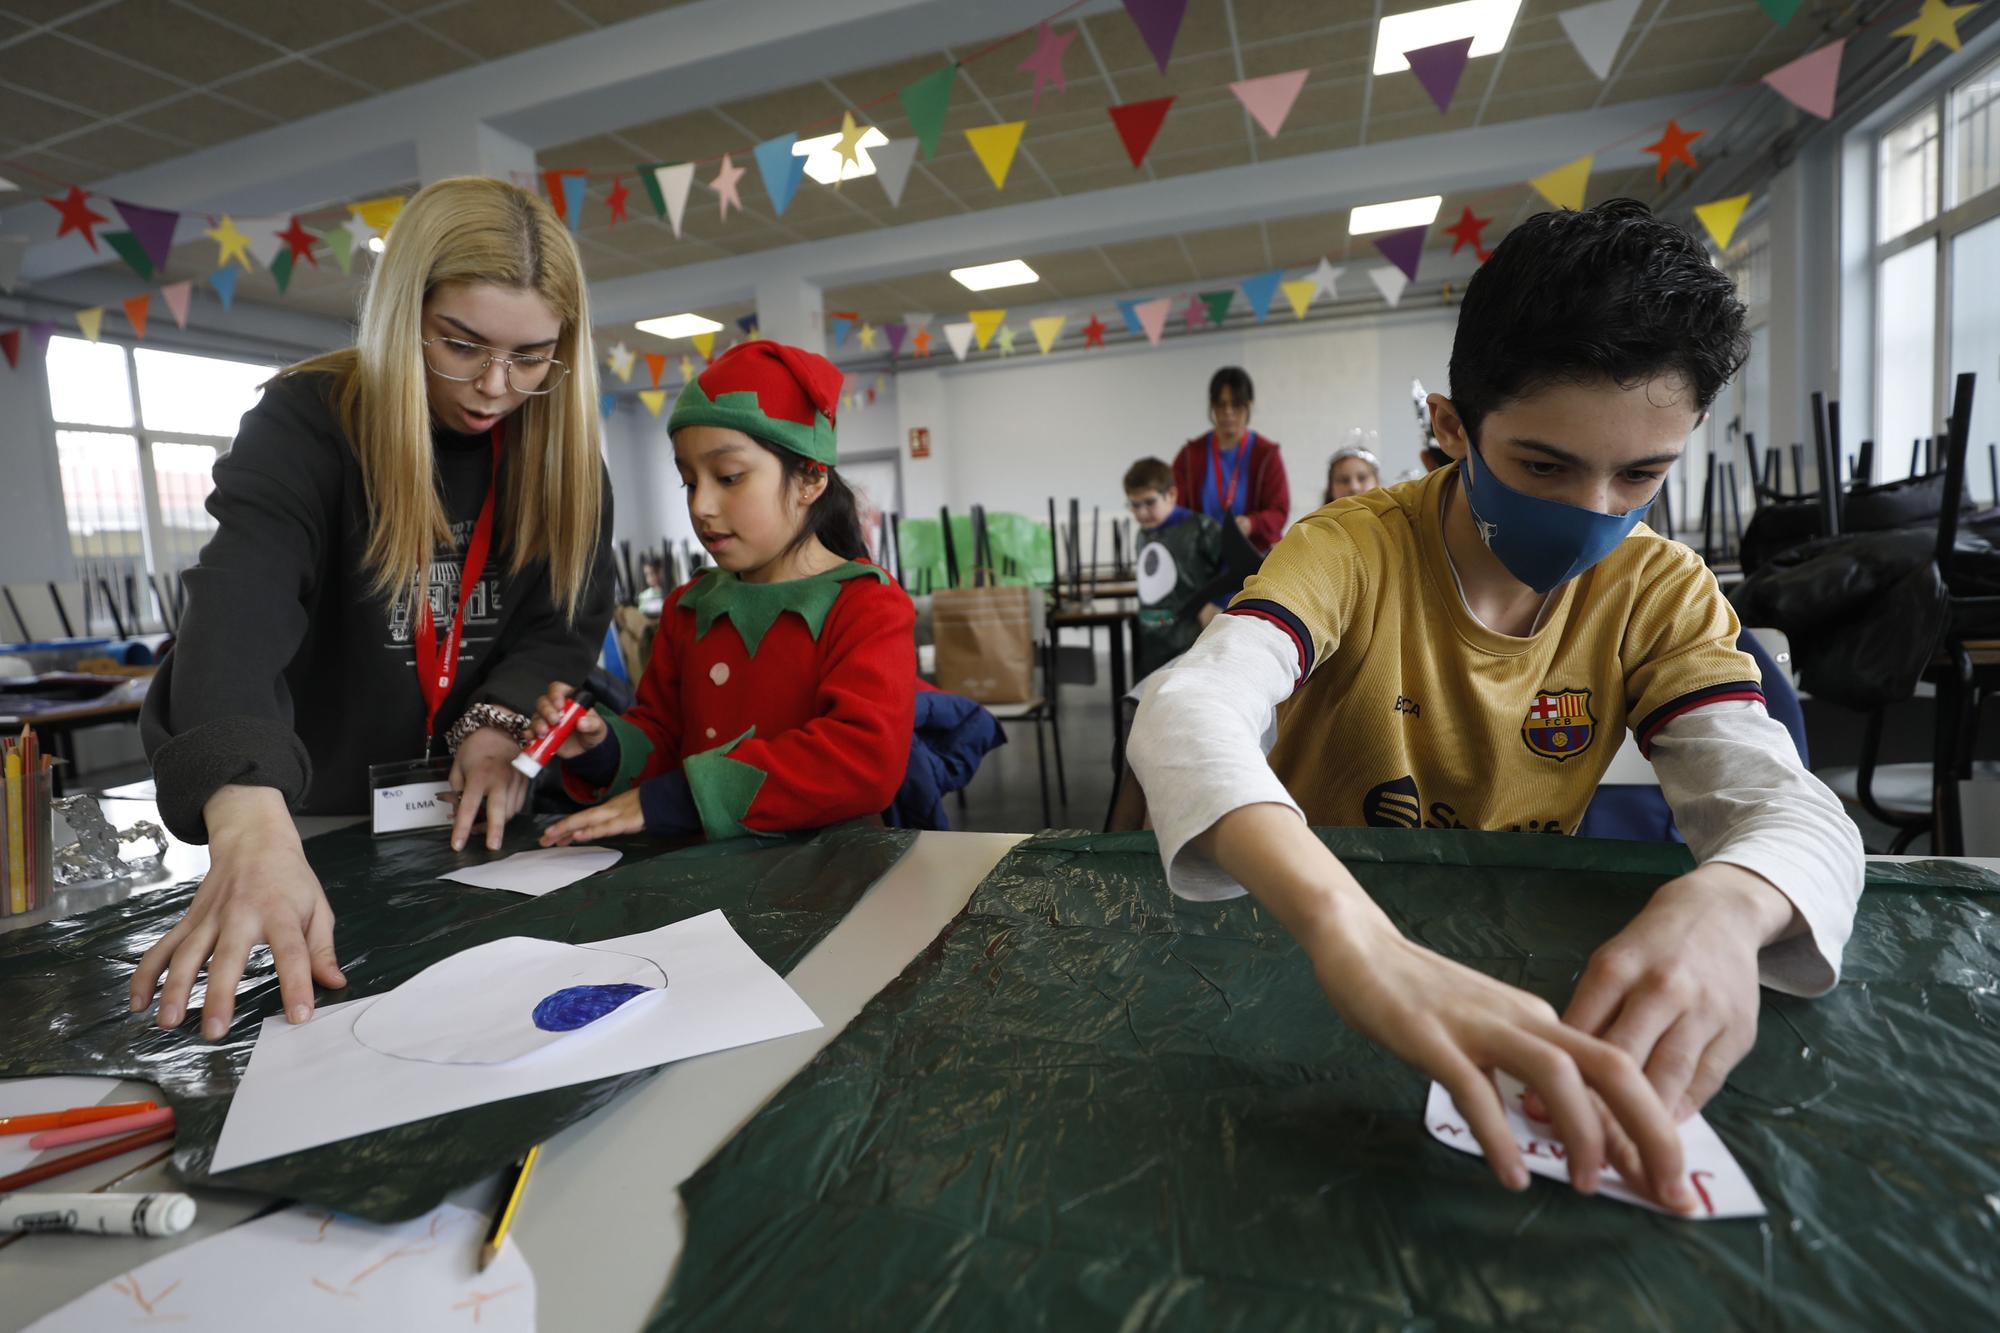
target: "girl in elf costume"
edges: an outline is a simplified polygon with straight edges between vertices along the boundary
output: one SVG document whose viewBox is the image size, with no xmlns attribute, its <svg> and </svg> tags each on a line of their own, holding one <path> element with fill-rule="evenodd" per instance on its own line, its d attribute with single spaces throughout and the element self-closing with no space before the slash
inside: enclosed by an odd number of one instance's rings
<svg viewBox="0 0 2000 1333">
<path fill-rule="evenodd" d="M 815 828 L 880 813 L 892 803 L 909 763 L 916 682 L 913 605 L 880 568 L 868 563 L 852 494 L 836 473 L 835 412 L 844 375 L 823 356 L 762 339 L 740 344 L 709 366 L 681 395 L 668 424 L 695 531 L 716 564 L 667 597 L 647 671 L 632 709 L 620 717 L 601 709 L 581 720 L 561 749 L 563 781 L 572 797 L 595 804 L 547 829 L 541 841 L 552 847 L 641 831 L 660 836 L 721 838 Z M 537 703 L 536 734 L 547 734 L 571 689 L 557 681 Z"/>
</svg>

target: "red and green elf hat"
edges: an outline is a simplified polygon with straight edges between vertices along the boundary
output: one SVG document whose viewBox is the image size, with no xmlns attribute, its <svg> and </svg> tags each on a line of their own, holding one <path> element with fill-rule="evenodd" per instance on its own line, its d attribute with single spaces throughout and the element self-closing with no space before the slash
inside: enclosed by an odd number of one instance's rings
<svg viewBox="0 0 2000 1333">
<path fill-rule="evenodd" d="M 824 357 L 793 346 L 761 338 L 733 346 L 684 388 L 667 423 L 668 434 L 688 425 L 708 425 L 734 429 L 828 467 L 837 464 L 836 413 L 845 375 Z"/>
</svg>

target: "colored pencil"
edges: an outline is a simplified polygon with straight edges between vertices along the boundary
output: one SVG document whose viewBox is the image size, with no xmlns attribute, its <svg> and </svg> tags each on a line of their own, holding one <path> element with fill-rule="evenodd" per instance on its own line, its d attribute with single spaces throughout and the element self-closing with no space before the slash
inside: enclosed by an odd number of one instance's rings
<svg viewBox="0 0 2000 1333">
<path fill-rule="evenodd" d="M 7 808 L 7 857 L 9 910 L 16 915 L 27 912 L 24 831 L 24 786 L 20 751 L 10 742 L 5 758 L 5 781 Z"/>
<path fill-rule="evenodd" d="M 128 1115 L 62 1128 L 53 1128 L 36 1134 L 27 1141 L 30 1149 L 43 1150 L 103 1139 L 174 1123 L 175 1115 L 172 1107 L 163 1107 Z"/>
<path fill-rule="evenodd" d="M 176 1131 L 173 1125 L 163 1125 L 156 1128 L 97 1144 L 78 1152 L 35 1165 L 0 1179 L 0 1193 L 12 1192 L 82 1167 L 113 1158 L 138 1148 L 172 1140 Z"/>
<path fill-rule="evenodd" d="M 50 814 L 42 793 L 40 778 L 39 742 L 30 725 L 24 725 L 22 736 L 23 808 L 27 818 L 23 833 L 25 879 L 23 893 L 27 910 L 32 912 L 44 905 L 39 891 L 41 858 L 47 853 L 43 845 L 48 835 L 37 836 L 37 830 L 47 826 Z"/>
<path fill-rule="evenodd" d="M 478 1270 L 483 1272 L 499 1254 L 510 1226 L 523 1196 L 529 1175 L 538 1157 L 540 1145 L 533 1146 L 518 1167 L 504 1206 L 496 1217 L 478 1257 Z"/>
<path fill-rule="evenodd" d="M 158 1101 L 148 1099 L 140 1101 L 116 1103 L 73 1108 L 57 1111 L 0 1117 L 0 1136 L 67 1128 L 109 1119 L 115 1119 L 158 1109 Z"/>
</svg>

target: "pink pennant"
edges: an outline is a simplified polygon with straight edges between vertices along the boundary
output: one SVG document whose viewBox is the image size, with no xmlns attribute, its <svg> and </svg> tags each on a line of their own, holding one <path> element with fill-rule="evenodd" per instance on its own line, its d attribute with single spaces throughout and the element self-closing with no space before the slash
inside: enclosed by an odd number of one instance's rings
<svg viewBox="0 0 2000 1333">
<path fill-rule="evenodd" d="M 1821 119 L 1830 119 L 1834 110 L 1837 85 L 1846 38 L 1842 38 L 1815 49 L 1765 75 L 1762 81 L 1801 109 Z"/>
<path fill-rule="evenodd" d="M 1171 298 L 1162 297 L 1136 304 L 1133 308 L 1142 330 L 1152 346 L 1158 347 L 1171 309 Z"/>
<path fill-rule="evenodd" d="M 1252 117 L 1269 136 L 1276 137 L 1284 124 L 1309 74 L 1309 69 L 1298 70 L 1232 83 L 1230 89 Z"/>
<path fill-rule="evenodd" d="M 168 306 L 179 328 L 185 329 L 187 320 L 192 288 L 192 279 L 166 285 L 160 288 L 160 294 Z"/>
<path fill-rule="evenodd" d="M 1467 63 L 1473 38 L 1465 37 L 1427 47 L 1410 50 L 1404 53 L 1412 72 L 1442 112 L 1448 112 Z"/>
</svg>

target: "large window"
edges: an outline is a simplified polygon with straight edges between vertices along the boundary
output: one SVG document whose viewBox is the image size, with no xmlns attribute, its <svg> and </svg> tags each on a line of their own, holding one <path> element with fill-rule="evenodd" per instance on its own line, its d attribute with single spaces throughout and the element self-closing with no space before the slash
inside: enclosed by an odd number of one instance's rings
<svg viewBox="0 0 2000 1333">
<path fill-rule="evenodd" d="M 1930 104 L 1883 135 L 1879 145 L 1878 240 L 1889 241 L 1935 218 L 1938 208 L 1940 158 L 1938 109 Z"/>
<path fill-rule="evenodd" d="M 66 517 L 83 605 L 67 608 L 79 633 L 132 632 L 164 623 L 159 600 L 175 598 L 179 576 L 194 560 L 216 525 L 203 506 L 212 488 L 211 470 L 275 366 L 56 336 L 49 343 L 47 367 Z"/>
</svg>

